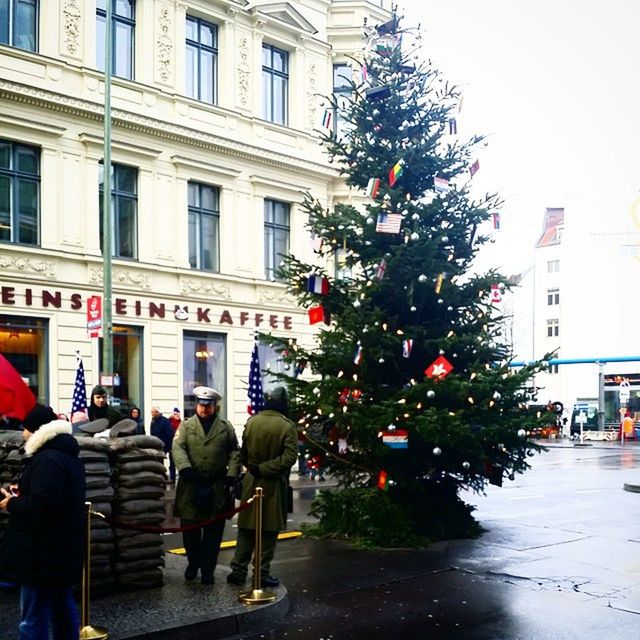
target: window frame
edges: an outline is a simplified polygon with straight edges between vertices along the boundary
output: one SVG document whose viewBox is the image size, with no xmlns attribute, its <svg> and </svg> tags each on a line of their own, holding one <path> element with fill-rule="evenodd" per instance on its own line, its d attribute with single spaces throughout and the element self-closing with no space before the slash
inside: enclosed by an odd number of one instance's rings
<svg viewBox="0 0 640 640">
<path fill-rule="evenodd" d="M 547 272 L 550 273 L 559 273 L 560 269 L 560 261 L 559 259 L 555 259 L 553 260 L 548 260 L 547 263 Z"/>
<path fill-rule="evenodd" d="M 272 282 L 279 282 L 280 280 L 276 274 L 281 260 L 278 260 L 278 256 L 284 256 L 278 253 L 276 244 L 277 236 L 277 231 L 286 231 L 286 235 L 287 255 L 290 249 L 291 229 L 291 203 L 275 199 L 264 198 L 264 235 L 265 253 L 264 258 L 265 278 Z M 281 205 L 285 208 L 287 223 L 283 224 L 276 222 L 276 206 Z"/>
<path fill-rule="evenodd" d="M 263 88 L 264 90 L 264 83 L 268 80 L 270 91 L 268 104 L 267 101 L 267 96 L 263 90 L 263 101 L 262 115 L 264 120 L 284 126 L 288 126 L 289 114 L 288 104 L 289 86 L 290 77 L 289 73 L 290 65 L 290 55 L 288 51 L 279 47 L 263 42 L 262 47 L 263 62 L 262 63 L 262 72 Z M 276 79 L 282 79 L 285 81 L 282 101 L 282 121 L 276 119 L 274 108 L 274 84 Z M 285 71 L 280 71 L 275 68 L 274 61 L 274 53 L 282 54 L 285 62 Z M 265 66 L 264 61 L 264 54 L 265 50 L 269 51 L 270 57 L 270 66 Z"/>
<path fill-rule="evenodd" d="M 559 337 L 559 319 L 547 319 L 547 337 Z"/>
<path fill-rule="evenodd" d="M 9 182 L 8 196 L 9 200 L 8 206 L 9 222 L 9 239 L 0 239 L 0 242 L 28 246 L 40 246 L 41 240 L 41 148 L 34 146 L 0 138 L 0 145 L 9 147 L 9 168 L 0 167 L 0 178 L 6 178 Z M 21 240 L 20 187 L 24 183 L 35 184 L 36 192 L 35 234 L 36 238 L 35 242 L 29 242 Z M 33 174 L 18 169 L 18 154 L 22 150 L 27 150 L 36 155 L 37 173 Z"/>
<path fill-rule="evenodd" d="M 189 92 L 186 84 L 188 80 L 187 69 L 188 56 L 185 54 L 185 92 L 187 96 L 196 100 L 210 104 L 216 105 L 218 101 L 218 87 L 219 81 L 218 66 L 219 44 L 219 28 L 217 24 L 196 16 L 187 14 L 185 23 L 191 22 L 195 22 L 198 35 L 198 41 L 192 40 L 187 36 L 185 38 L 185 53 L 191 47 L 196 51 L 197 57 L 197 68 L 195 82 L 196 96 Z M 208 52 L 212 54 L 213 58 L 213 65 L 211 82 L 212 86 L 212 90 L 211 101 L 202 97 L 203 90 L 202 75 L 202 52 Z M 212 47 L 201 42 L 201 29 L 203 25 L 212 28 L 214 43 Z"/>
<path fill-rule="evenodd" d="M 348 101 L 353 94 L 352 88 L 349 84 L 345 85 L 336 85 L 336 77 L 339 72 L 338 68 L 344 68 L 347 72 L 346 79 L 351 81 L 353 74 L 353 70 L 350 64 L 344 63 L 336 63 L 332 65 L 332 92 L 336 104 L 333 108 L 333 121 L 332 126 L 333 132 L 336 138 L 340 137 L 344 134 L 344 130 L 350 123 L 340 115 L 342 110 L 348 106 L 348 104 L 343 104 L 343 101 Z"/>
<path fill-rule="evenodd" d="M 135 73 L 135 43 L 136 11 L 137 7 L 136 0 L 125 0 L 131 4 L 131 18 L 117 13 L 117 2 L 112 4 L 112 31 L 111 72 L 113 76 L 130 80 L 134 80 Z M 118 58 L 118 25 L 128 27 L 130 56 L 130 63 L 127 75 L 119 75 L 117 72 L 116 62 Z M 104 72 L 105 58 L 103 49 L 100 56 L 98 50 L 99 38 L 96 36 L 96 65 L 98 70 Z M 101 19 L 104 24 L 106 29 L 106 10 L 98 7 L 96 2 L 96 35 L 98 32 L 98 20 Z"/>
<path fill-rule="evenodd" d="M 111 162 L 112 171 L 111 182 L 112 238 L 112 257 L 120 259 L 138 260 L 138 188 L 138 168 L 124 164 Z M 119 250 L 121 242 L 120 235 L 120 211 L 122 203 L 134 201 L 134 220 L 133 225 L 134 231 L 132 255 L 121 255 Z M 134 174 L 134 183 L 135 191 L 131 192 L 124 191 L 117 188 L 118 180 L 117 174 L 123 169 L 132 170 Z M 103 225 L 104 166 L 101 160 L 99 176 L 99 212 L 100 246 L 102 252 Z"/>
<path fill-rule="evenodd" d="M 560 305 L 560 291 L 558 287 L 547 289 L 547 306 L 555 306 Z"/>
<path fill-rule="evenodd" d="M 214 273 L 220 273 L 220 188 L 216 186 L 211 185 L 197 181 L 188 181 L 188 224 L 190 228 L 192 215 L 197 216 L 196 229 L 196 237 L 197 248 L 196 259 L 196 264 L 194 265 L 191 259 L 192 254 L 191 239 L 191 232 L 188 233 L 189 241 L 189 262 L 192 269 Z M 203 216 L 206 216 L 214 222 L 215 236 L 213 239 L 213 257 L 211 269 L 203 267 L 204 259 L 203 224 Z M 202 193 L 204 189 L 211 189 L 218 209 L 205 209 L 201 204 L 203 200 Z M 198 199 L 200 206 L 191 205 L 191 188 L 195 186 L 198 190 Z"/>
<path fill-rule="evenodd" d="M 26 51 L 37 53 L 39 41 L 39 26 L 40 4 L 39 0 L 6 0 L 8 15 L 6 30 L 6 34 L 0 33 L 0 44 Z M 21 5 L 29 5 L 34 7 L 33 23 L 31 26 L 33 30 L 29 35 L 33 40 L 33 48 L 21 46 L 15 42 L 20 34 L 17 32 L 18 20 L 16 19 L 17 9 Z M 4 35 L 6 35 L 6 41 L 3 40 Z"/>
</svg>

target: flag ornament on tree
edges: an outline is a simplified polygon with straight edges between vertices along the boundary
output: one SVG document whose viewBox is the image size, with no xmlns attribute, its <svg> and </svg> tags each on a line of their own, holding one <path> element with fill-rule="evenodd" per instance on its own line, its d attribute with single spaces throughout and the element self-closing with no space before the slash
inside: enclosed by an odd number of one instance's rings
<svg viewBox="0 0 640 640">
<path fill-rule="evenodd" d="M 456 135 L 457 133 L 457 122 L 456 118 L 452 118 L 448 120 L 449 130 L 449 134 L 452 135 Z"/>
<path fill-rule="evenodd" d="M 403 358 L 409 358 L 413 347 L 413 339 L 405 339 L 402 344 L 402 348 L 403 348 L 402 352 Z"/>
<path fill-rule="evenodd" d="M 311 325 L 321 322 L 325 321 L 325 311 L 323 305 L 317 305 L 310 308 L 308 311 L 309 320 Z"/>
<path fill-rule="evenodd" d="M 378 280 L 382 280 L 384 278 L 387 268 L 387 262 L 385 258 L 381 259 L 376 269 L 375 276 Z"/>
<path fill-rule="evenodd" d="M 382 431 L 382 442 L 387 446 L 396 449 L 404 449 L 408 448 L 408 430 L 397 429 L 393 430 Z"/>
<path fill-rule="evenodd" d="M 447 193 L 451 190 L 451 186 L 449 180 L 441 177 L 435 176 L 434 179 L 434 188 L 436 192 L 443 193 Z"/>
<path fill-rule="evenodd" d="M 501 229 L 500 228 L 500 212 L 496 212 L 492 214 L 493 229 L 497 230 Z"/>
<path fill-rule="evenodd" d="M 440 294 L 442 286 L 444 279 L 444 273 L 439 273 L 436 279 L 435 287 L 434 289 L 436 294 Z"/>
<path fill-rule="evenodd" d="M 478 171 L 480 167 L 480 164 L 478 159 L 476 159 L 469 169 L 471 177 L 473 177 Z"/>
<path fill-rule="evenodd" d="M 324 111 L 322 122 L 322 127 L 325 128 L 331 128 L 332 124 L 333 110 L 328 108 Z"/>
<path fill-rule="evenodd" d="M 425 369 L 425 375 L 430 378 L 444 379 L 453 369 L 453 365 L 441 354 L 438 358 Z"/>
<path fill-rule="evenodd" d="M 490 288 L 490 304 L 500 303 L 502 299 L 501 296 L 501 291 L 499 285 L 493 284 Z"/>
<path fill-rule="evenodd" d="M 353 360 L 353 361 L 355 365 L 359 365 L 361 363 L 363 355 L 363 348 L 361 344 L 358 344 L 356 350 Z"/>
<path fill-rule="evenodd" d="M 381 182 L 379 178 L 370 178 L 367 185 L 366 192 L 367 197 L 375 198 L 377 196 L 380 186 L 380 182 Z"/>
<path fill-rule="evenodd" d="M 264 406 L 264 400 L 261 371 L 260 366 L 258 341 L 255 340 L 251 356 L 248 383 L 248 391 L 247 393 L 249 402 L 247 409 L 248 413 L 252 415 L 256 414 L 263 410 Z"/>
<path fill-rule="evenodd" d="M 314 252 L 319 253 L 321 252 L 323 244 L 323 240 L 321 236 L 313 232 L 310 235 L 311 246 Z"/>
<path fill-rule="evenodd" d="M 404 161 L 401 159 L 390 169 L 389 174 L 389 184 L 392 188 L 403 174 Z"/>
<path fill-rule="evenodd" d="M 86 388 L 85 374 L 83 365 L 83 361 L 78 351 L 76 352 L 77 362 L 77 367 L 74 386 L 70 416 L 71 423 L 75 423 L 84 420 L 88 420 Z"/>
<path fill-rule="evenodd" d="M 376 231 L 380 233 L 399 234 L 402 221 L 402 214 L 379 213 L 377 218 Z"/>
<path fill-rule="evenodd" d="M 316 274 L 309 276 L 307 283 L 307 290 L 312 293 L 316 293 L 324 296 L 329 294 L 329 280 L 324 276 L 320 276 Z"/>
<path fill-rule="evenodd" d="M 377 484 L 377 488 L 382 491 L 388 491 L 389 487 L 389 480 L 387 471 L 383 470 L 380 470 L 378 475 Z"/>
</svg>

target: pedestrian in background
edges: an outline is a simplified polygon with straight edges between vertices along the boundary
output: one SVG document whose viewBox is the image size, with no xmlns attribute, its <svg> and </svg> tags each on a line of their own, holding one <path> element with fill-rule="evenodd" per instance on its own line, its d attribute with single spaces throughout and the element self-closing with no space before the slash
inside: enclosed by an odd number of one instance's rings
<svg viewBox="0 0 640 640">
<path fill-rule="evenodd" d="M 19 480 L 17 492 L 10 492 L 3 488 L 0 509 L 9 512 L 10 518 L 4 542 L 4 553 L 0 563 L 0 576 L 21 585 L 19 636 L 20 640 L 47 640 L 51 623 L 55 640 L 78 640 L 80 622 L 71 586 L 80 583 L 85 544 L 85 518 L 84 514 L 85 482 L 84 466 L 79 459 L 79 444 L 71 434 L 71 423 L 59 419 L 49 407 L 38 405 L 26 416 L 23 423 L 27 464 Z"/>
<path fill-rule="evenodd" d="M 112 407 L 108 403 L 107 392 L 106 388 L 100 385 L 96 385 L 92 390 L 90 404 L 88 408 L 88 416 L 90 421 L 96 420 L 102 418 L 106 418 L 109 423 L 109 427 L 113 426 L 116 422 L 119 422 L 122 418 L 119 411 Z"/>
<path fill-rule="evenodd" d="M 254 558 L 254 564 L 261 562 L 261 587 L 274 587 L 279 585 L 279 580 L 270 575 L 270 564 L 274 557 L 278 532 L 286 528 L 288 505 L 289 475 L 297 455 L 297 433 L 295 425 L 288 418 L 288 399 L 284 387 L 278 387 L 265 394 L 264 410 L 249 419 L 245 427 L 241 454 L 243 464 L 248 470 L 243 482 L 241 500 L 245 501 L 254 495 L 256 487 L 263 487 L 262 557 L 258 559 Z M 255 513 L 253 505 L 239 514 L 236 550 L 231 565 L 232 573 L 227 576 L 227 582 L 241 586 L 245 582 L 255 545 Z"/>
<path fill-rule="evenodd" d="M 183 422 L 178 430 L 173 447 L 174 461 L 179 474 L 173 515 L 180 518 L 182 527 L 216 518 L 230 508 L 230 490 L 234 487 L 240 471 L 240 456 L 236 434 L 231 423 L 219 417 L 221 394 L 213 388 L 201 386 L 193 390 L 196 401 L 196 414 Z M 184 576 L 187 581 L 195 579 L 200 570 L 202 584 L 213 584 L 215 568 L 226 521 L 223 519 L 183 533 L 183 540 L 188 562 Z"/>
<path fill-rule="evenodd" d="M 145 435 L 144 420 L 141 413 L 140 408 L 134 405 L 130 407 L 128 414 L 128 418 L 136 422 L 136 428 L 135 435 Z"/>
<path fill-rule="evenodd" d="M 156 406 L 151 408 L 151 414 L 152 418 L 150 426 L 150 434 L 162 440 L 164 447 L 164 451 L 168 458 L 170 470 L 170 481 L 175 483 L 175 468 L 171 469 L 171 454 L 174 436 L 174 432 L 168 419 L 162 413 L 158 407 Z"/>
</svg>

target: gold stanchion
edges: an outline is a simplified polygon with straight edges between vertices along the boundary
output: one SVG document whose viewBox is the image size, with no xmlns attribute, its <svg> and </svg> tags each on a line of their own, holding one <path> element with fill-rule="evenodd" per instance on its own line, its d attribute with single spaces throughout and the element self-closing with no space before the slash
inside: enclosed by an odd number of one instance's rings
<svg viewBox="0 0 640 640">
<path fill-rule="evenodd" d="M 108 640 L 109 636 L 107 629 L 99 627 L 92 627 L 89 623 L 90 599 L 90 587 L 91 541 L 91 502 L 85 502 L 86 524 L 86 538 L 85 553 L 82 582 L 82 603 L 80 637 L 81 640 Z"/>
<path fill-rule="evenodd" d="M 238 593 L 238 601 L 248 604 L 261 604 L 274 601 L 277 596 L 271 591 L 261 588 L 261 567 L 262 545 L 262 510 L 263 488 L 257 486 L 255 496 L 255 536 L 254 559 L 253 590 Z"/>
</svg>

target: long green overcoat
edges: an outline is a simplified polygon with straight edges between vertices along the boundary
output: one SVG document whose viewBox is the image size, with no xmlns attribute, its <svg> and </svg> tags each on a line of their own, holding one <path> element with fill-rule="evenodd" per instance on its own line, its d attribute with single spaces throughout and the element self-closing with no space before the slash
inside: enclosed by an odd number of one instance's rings
<svg viewBox="0 0 640 640">
<path fill-rule="evenodd" d="M 275 410 L 266 409 L 249 419 L 244 429 L 242 449 L 242 461 L 245 466 L 258 465 L 260 476 L 257 480 L 249 471 L 244 477 L 242 492 L 242 501 L 248 500 L 255 492 L 255 488 L 259 486 L 264 489 L 263 506 L 263 529 L 269 531 L 278 531 L 286 529 L 287 511 L 287 492 L 290 470 L 297 458 L 297 431 L 294 423 Z M 238 515 L 238 527 L 255 529 L 255 519 L 253 505 Z"/>
<path fill-rule="evenodd" d="M 184 519 L 207 520 L 226 510 L 229 506 L 229 493 L 225 483 L 226 476 L 237 477 L 240 472 L 240 455 L 237 437 L 231 423 L 217 416 L 214 421 L 208 434 L 206 435 L 198 417 L 194 415 L 181 424 L 174 439 L 172 453 L 175 465 L 178 471 L 191 467 L 195 470 L 199 478 L 197 482 L 178 479 L 174 509 L 174 515 Z"/>
</svg>

